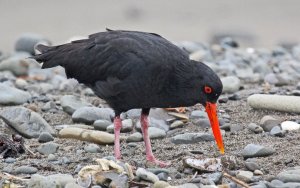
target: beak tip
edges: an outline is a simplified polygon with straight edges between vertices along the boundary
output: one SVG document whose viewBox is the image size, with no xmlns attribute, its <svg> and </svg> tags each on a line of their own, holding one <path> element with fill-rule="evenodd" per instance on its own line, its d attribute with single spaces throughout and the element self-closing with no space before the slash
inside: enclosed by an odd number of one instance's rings
<svg viewBox="0 0 300 188">
<path fill-rule="evenodd" d="M 222 149 L 221 147 L 220 152 L 223 156 L 225 153 L 225 149 L 223 148 Z"/>
</svg>

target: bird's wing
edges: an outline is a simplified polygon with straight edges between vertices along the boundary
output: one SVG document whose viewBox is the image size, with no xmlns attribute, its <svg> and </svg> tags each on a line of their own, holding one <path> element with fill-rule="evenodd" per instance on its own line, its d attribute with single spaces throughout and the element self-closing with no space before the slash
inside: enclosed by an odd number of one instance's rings
<svg viewBox="0 0 300 188">
<path fill-rule="evenodd" d="M 111 95 L 115 92 L 113 88 L 117 84 L 124 81 L 127 78 L 134 72 L 143 71 L 147 70 L 155 74 L 157 70 L 165 76 L 159 76 L 157 81 L 163 82 L 166 77 L 181 59 L 183 63 L 189 57 L 186 53 L 157 34 L 140 32 L 124 31 L 117 30 L 115 31 L 109 30 L 111 31 L 97 33 L 89 36 L 89 38 L 58 46 L 48 47 L 42 46 L 38 47 L 42 53 L 33 57 L 35 59 L 40 62 L 43 62 L 43 68 L 48 68 L 60 65 L 65 68 L 67 76 L 78 80 L 79 82 L 92 85 L 99 82 L 102 90 L 106 89 L 107 95 Z"/>
</svg>

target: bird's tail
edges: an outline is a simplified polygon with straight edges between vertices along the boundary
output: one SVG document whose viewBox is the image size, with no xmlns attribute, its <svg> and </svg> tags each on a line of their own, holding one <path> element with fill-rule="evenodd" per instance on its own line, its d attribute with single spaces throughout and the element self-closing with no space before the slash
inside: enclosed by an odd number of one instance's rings
<svg viewBox="0 0 300 188">
<path fill-rule="evenodd" d="M 58 46 L 50 47 L 52 46 L 48 46 L 41 44 L 37 44 L 39 45 L 35 46 L 35 49 L 41 53 L 31 57 L 31 58 L 36 60 L 37 62 L 42 63 L 43 63 L 42 68 L 50 68 L 61 65 L 59 60 L 58 62 L 56 59 L 57 54 L 55 48 L 59 47 Z"/>
</svg>

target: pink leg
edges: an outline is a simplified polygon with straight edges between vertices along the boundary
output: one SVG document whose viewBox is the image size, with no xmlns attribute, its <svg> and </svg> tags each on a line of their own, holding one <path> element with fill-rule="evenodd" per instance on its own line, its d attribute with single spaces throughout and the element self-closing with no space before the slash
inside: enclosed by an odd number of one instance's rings
<svg viewBox="0 0 300 188">
<path fill-rule="evenodd" d="M 152 152 L 151 144 L 150 139 L 148 133 L 148 115 L 142 114 L 141 117 L 141 124 L 143 136 L 145 144 L 146 150 L 146 159 L 151 162 L 153 162 L 158 165 L 162 167 L 164 167 L 169 165 L 171 164 L 167 163 L 157 160 L 154 156 Z"/>
<path fill-rule="evenodd" d="M 122 126 L 122 122 L 120 118 L 120 116 L 116 116 L 114 119 L 114 132 L 115 136 L 114 145 L 114 150 L 115 158 L 117 159 L 121 159 L 120 146 L 120 131 Z"/>
</svg>

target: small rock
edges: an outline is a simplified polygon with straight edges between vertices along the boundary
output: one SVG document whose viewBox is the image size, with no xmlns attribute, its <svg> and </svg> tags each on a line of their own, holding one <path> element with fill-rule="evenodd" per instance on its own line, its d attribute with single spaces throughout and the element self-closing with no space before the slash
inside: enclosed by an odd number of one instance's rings
<svg viewBox="0 0 300 188">
<path fill-rule="evenodd" d="M 233 93 L 238 91 L 240 87 L 240 79 L 238 77 L 234 76 L 229 76 L 227 77 L 221 78 L 221 79 L 223 86 L 223 93 Z"/>
<path fill-rule="evenodd" d="M 159 178 L 154 174 L 142 168 L 138 168 L 136 172 L 136 175 L 140 178 L 144 180 L 149 181 L 153 183 L 157 182 L 158 180 L 159 182 Z"/>
<path fill-rule="evenodd" d="M 263 128 L 264 131 L 269 132 L 273 129 L 271 128 L 273 128 L 279 125 L 280 124 L 280 120 L 275 119 L 274 117 L 270 116 L 266 115 L 268 116 L 264 116 L 261 120 L 260 123 L 262 128 Z"/>
<path fill-rule="evenodd" d="M 44 155 L 48 155 L 51 154 L 56 153 L 59 147 L 59 145 L 55 143 L 51 142 L 47 142 L 49 143 L 45 143 L 39 146 L 37 149 L 38 152 Z"/>
<path fill-rule="evenodd" d="M 203 129 L 211 127 L 210 122 L 208 119 L 194 119 L 196 120 L 192 120 L 193 124 L 202 128 Z"/>
<path fill-rule="evenodd" d="M 0 104 L 5 105 L 18 105 L 23 104 L 30 100 L 31 99 L 31 95 L 29 93 L 22 90 L 20 90 L 2 83 L 0 83 Z"/>
<path fill-rule="evenodd" d="M 203 118 L 207 119 L 208 117 L 207 113 L 205 111 L 199 110 L 194 110 L 193 112 L 192 110 L 190 117 L 191 119 L 198 118 Z"/>
<path fill-rule="evenodd" d="M 51 45 L 50 41 L 43 37 L 43 36 L 33 33 L 24 33 L 26 34 L 22 34 L 17 40 L 15 44 L 15 50 L 17 51 L 21 51 L 30 53 L 32 55 L 36 54 L 35 53 L 35 46 L 38 44 Z"/>
<path fill-rule="evenodd" d="M 96 120 L 93 124 L 95 130 L 106 131 L 108 126 L 111 125 L 111 121 L 105 120 Z"/>
<path fill-rule="evenodd" d="M 26 138 L 38 138 L 41 133 L 43 132 L 47 132 L 53 135 L 55 135 L 55 131 L 53 129 L 39 114 L 28 109 L 23 107 L 8 107 L 3 109 L 0 113 L 0 118 L 2 118 L 7 125 L 17 132 L 22 136 Z"/>
<path fill-rule="evenodd" d="M 273 154 L 274 152 L 275 154 L 275 150 L 271 148 L 262 146 L 261 145 L 249 144 L 243 149 L 242 154 L 242 155 L 244 158 L 259 157 L 268 156 Z"/>
<path fill-rule="evenodd" d="M 92 106 L 91 104 L 80 98 L 76 96 L 70 95 L 65 95 L 60 99 L 61 105 L 64 111 L 69 114 L 71 115 L 78 109 L 84 107 Z"/>
<path fill-rule="evenodd" d="M 168 174 L 164 172 L 160 172 L 162 173 L 157 174 L 157 177 L 160 179 L 158 180 L 164 181 L 168 181 Z"/>
<path fill-rule="evenodd" d="M 98 144 L 113 144 L 114 142 L 114 135 L 105 132 L 92 130 L 88 130 L 79 128 L 65 128 L 61 130 L 60 131 L 58 136 L 61 138 L 69 138 L 76 139 L 84 141 L 86 141 Z M 121 140 L 123 139 L 121 136 Z"/>
<path fill-rule="evenodd" d="M 227 103 L 229 99 L 227 98 L 229 97 L 220 97 L 218 101 L 220 103 Z"/>
<path fill-rule="evenodd" d="M 270 132 L 270 135 L 274 136 L 283 137 L 285 135 L 285 131 L 284 130 L 280 130 L 282 129 L 278 126 L 275 126 L 275 128 L 274 126 Z"/>
<path fill-rule="evenodd" d="M 31 64 L 32 65 L 36 64 L 38 63 L 34 60 L 30 59 L 27 58 L 30 56 L 28 53 L 19 53 L 5 59 L 0 62 L 0 71 L 9 71 L 15 75 L 16 76 L 25 76 L 28 74 L 28 70 Z"/>
<path fill-rule="evenodd" d="M 127 142 L 139 142 L 143 140 L 143 137 L 141 133 L 137 132 L 134 133 L 129 136 L 128 135 Z"/>
<path fill-rule="evenodd" d="M 177 135 L 171 138 L 171 142 L 175 144 L 191 144 L 200 142 L 205 141 L 213 141 L 214 139 L 214 138 L 211 134 L 205 133 L 185 133 L 183 134 Z"/>
<path fill-rule="evenodd" d="M 25 80 L 21 78 L 17 78 L 15 82 L 15 84 L 17 88 L 22 89 L 26 88 L 28 86 L 28 82 Z"/>
<path fill-rule="evenodd" d="M 174 121 L 170 126 L 171 131 L 172 130 L 177 128 L 181 128 L 185 125 L 184 124 L 182 121 L 178 120 Z"/>
<path fill-rule="evenodd" d="M 222 171 L 222 167 L 221 160 L 216 158 L 197 159 L 190 158 L 186 158 L 182 160 L 185 167 L 188 167 L 196 169 L 200 171 L 201 172 L 211 172 Z"/>
<path fill-rule="evenodd" d="M 74 79 L 66 79 L 68 80 L 64 80 L 60 83 L 59 88 L 59 90 L 65 92 L 73 92 L 75 89 L 77 85 L 78 87 L 78 81 Z"/>
<path fill-rule="evenodd" d="M 150 139 L 160 139 L 166 137 L 166 132 L 164 130 L 154 127 L 149 127 L 148 130 L 149 135 Z"/>
<path fill-rule="evenodd" d="M 126 119 L 122 121 L 121 133 L 122 132 L 131 132 L 133 129 L 133 123 L 131 119 Z M 106 130 L 108 131 L 106 132 L 113 133 L 114 133 L 114 124 L 112 124 L 108 126 Z"/>
<path fill-rule="evenodd" d="M 275 75 L 277 74 L 271 73 L 267 74 L 264 78 L 264 81 L 270 84 L 274 85 L 278 83 L 279 81 L 277 76 Z"/>
<path fill-rule="evenodd" d="M 71 163 L 70 159 L 66 157 L 62 157 L 61 162 L 64 164 L 70 164 Z"/>
<path fill-rule="evenodd" d="M 110 108 L 106 108 L 88 107 L 83 107 L 78 109 L 73 113 L 72 118 L 72 120 L 75 122 L 91 124 L 95 121 L 99 119 L 110 121 L 114 116 L 114 111 Z"/>
<path fill-rule="evenodd" d="M 300 183 L 300 166 L 296 166 L 296 167 L 291 168 L 279 173 L 277 176 L 278 179 L 283 182 L 296 182 Z"/>
<path fill-rule="evenodd" d="M 249 171 L 239 171 L 236 176 L 237 178 L 247 183 L 250 182 L 253 176 L 253 173 Z"/>
<path fill-rule="evenodd" d="M 254 173 L 253 171 L 254 175 L 263 175 L 263 172 L 262 171 L 257 169 L 256 171 L 255 169 Z"/>
<path fill-rule="evenodd" d="M 53 154 L 49 154 L 47 158 L 48 161 L 53 161 L 57 160 L 57 157 Z"/>
<path fill-rule="evenodd" d="M 294 96 L 275 95 L 259 94 L 255 94 L 248 97 L 247 102 L 252 108 L 257 109 L 274 110 L 278 111 L 289 112 L 300 113 L 300 97 Z"/>
<path fill-rule="evenodd" d="M 16 159 L 14 158 L 9 157 L 5 159 L 4 162 L 7 163 L 12 163 L 16 162 Z"/>
<path fill-rule="evenodd" d="M 29 166 L 19 166 L 21 167 L 16 167 L 14 171 L 15 174 L 35 174 L 38 170 L 37 168 Z"/>
<path fill-rule="evenodd" d="M 84 150 L 89 153 L 97 153 L 101 151 L 100 147 L 98 145 L 94 144 L 88 144 L 88 145 L 84 147 Z"/>
<path fill-rule="evenodd" d="M 52 109 L 55 109 L 56 108 L 56 104 L 52 101 L 50 101 L 46 103 L 41 109 L 44 111 L 48 111 Z"/>
<path fill-rule="evenodd" d="M 49 133 L 47 132 L 43 132 L 39 135 L 38 140 L 41 144 L 42 143 L 49 142 L 54 140 L 53 136 Z"/>
<path fill-rule="evenodd" d="M 245 161 L 245 163 L 244 163 L 246 168 L 251 171 L 259 170 L 260 168 L 260 167 L 257 163 L 253 161 L 247 161 L 249 160 Z"/>
<path fill-rule="evenodd" d="M 291 131 L 300 129 L 300 124 L 297 123 L 292 121 L 285 121 L 281 123 L 281 126 L 282 130 L 287 131 Z"/>
<path fill-rule="evenodd" d="M 247 124 L 249 125 L 247 126 L 249 130 L 255 133 L 256 134 L 262 133 L 264 131 L 262 127 L 254 123 L 249 123 L 251 124 Z"/>
</svg>

